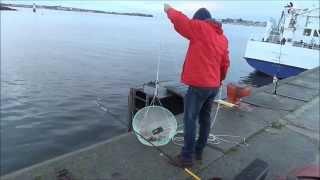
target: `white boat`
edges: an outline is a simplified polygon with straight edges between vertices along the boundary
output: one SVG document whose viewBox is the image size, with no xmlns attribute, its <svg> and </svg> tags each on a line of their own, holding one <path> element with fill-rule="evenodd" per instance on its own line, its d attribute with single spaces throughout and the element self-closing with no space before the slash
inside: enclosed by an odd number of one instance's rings
<svg viewBox="0 0 320 180">
<path fill-rule="evenodd" d="M 292 2 L 289 5 L 285 6 L 278 23 L 270 21 L 267 23 L 265 35 L 258 39 L 251 38 L 247 43 L 246 51 L 244 57 L 248 63 L 250 65 L 258 71 L 262 72 L 271 76 L 279 78 L 285 78 L 296 75 L 306 70 L 314 68 L 319 66 L 320 40 L 320 23 L 319 8 L 303 9 L 294 8 Z"/>
</svg>

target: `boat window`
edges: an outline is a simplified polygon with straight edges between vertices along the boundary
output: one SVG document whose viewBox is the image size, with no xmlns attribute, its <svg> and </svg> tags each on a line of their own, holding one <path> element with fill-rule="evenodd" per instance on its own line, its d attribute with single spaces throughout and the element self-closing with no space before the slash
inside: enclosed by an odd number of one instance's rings
<svg viewBox="0 0 320 180">
<path fill-rule="evenodd" d="M 315 30 L 313 34 L 314 37 L 318 37 L 319 35 L 317 31 Z"/>
<path fill-rule="evenodd" d="M 304 31 L 303 35 L 308 36 L 312 35 L 311 34 L 311 29 L 304 29 Z"/>
</svg>

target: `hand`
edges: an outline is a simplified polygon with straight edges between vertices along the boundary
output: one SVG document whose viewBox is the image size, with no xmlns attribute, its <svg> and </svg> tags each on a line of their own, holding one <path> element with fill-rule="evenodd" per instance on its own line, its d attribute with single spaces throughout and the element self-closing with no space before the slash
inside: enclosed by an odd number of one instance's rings
<svg viewBox="0 0 320 180">
<path fill-rule="evenodd" d="M 170 5 L 165 3 L 164 6 L 164 10 L 167 14 L 167 11 L 172 7 Z"/>
</svg>

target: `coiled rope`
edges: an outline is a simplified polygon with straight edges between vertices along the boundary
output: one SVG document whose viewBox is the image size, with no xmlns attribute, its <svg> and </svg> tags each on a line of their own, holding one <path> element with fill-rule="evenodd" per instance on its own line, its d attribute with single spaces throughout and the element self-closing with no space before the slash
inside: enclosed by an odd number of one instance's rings
<svg viewBox="0 0 320 180">
<path fill-rule="evenodd" d="M 207 144 L 216 145 L 217 145 L 223 142 L 237 145 L 242 146 L 249 146 L 247 145 L 245 137 L 237 136 L 233 135 L 223 134 L 216 135 L 212 133 L 210 133 L 208 137 L 208 139 Z M 178 130 L 180 131 L 177 131 L 175 136 L 172 138 L 172 142 L 177 145 L 179 146 L 183 146 L 184 144 L 184 131 L 182 130 Z M 210 130 L 211 132 L 214 127 L 214 123 L 215 125 L 218 115 L 219 111 L 221 107 L 220 103 L 217 103 L 217 106 L 213 119 L 211 118 L 212 116 L 212 112 L 211 110 L 210 117 L 212 120 L 210 127 Z M 218 98 L 221 99 L 222 99 L 222 89 L 220 89 L 219 92 Z M 238 139 L 238 141 L 234 140 L 229 140 L 225 138 Z M 179 128 L 183 127 L 183 124 L 178 127 Z M 198 138 L 198 135 L 195 137 Z"/>
</svg>

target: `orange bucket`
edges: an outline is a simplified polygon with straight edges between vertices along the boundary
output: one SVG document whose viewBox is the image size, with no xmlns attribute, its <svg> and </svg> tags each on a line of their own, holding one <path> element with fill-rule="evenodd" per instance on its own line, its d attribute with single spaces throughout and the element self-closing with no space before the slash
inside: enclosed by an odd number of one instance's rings
<svg viewBox="0 0 320 180">
<path fill-rule="evenodd" d="M 241 98 L 252 95 L 251 94 L 251 87 L 247 86 L 243 86 L 232 83 L 229 83 L 227 86 L 227 101 L 234 104 L 239 104 Z"/>
<path fill-rule="evenodd" d="M 236 97 L 237 99 L 237 86 L 235 84 L 231 83 L 230 82 L 227 86 L 227 101 L 231 103 L 235 104 L 237 100 Z"/>
<path fill-rule="evenodd" d="M 238 87 L 238 97 L 241 98 L 246 97 L 251 95 L 251 87 L 247 86 L 243 86 L 245 87 Z"/>
</svg>

